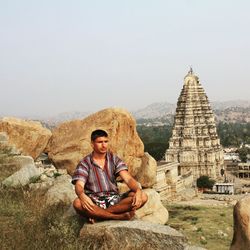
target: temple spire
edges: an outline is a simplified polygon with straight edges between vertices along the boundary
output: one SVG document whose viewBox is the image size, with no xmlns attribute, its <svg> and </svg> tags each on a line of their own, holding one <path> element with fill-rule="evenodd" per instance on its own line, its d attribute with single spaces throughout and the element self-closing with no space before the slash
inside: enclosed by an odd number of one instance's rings
<svg viewBox="0 0 250 250">
<path fill-rule="evenodd" d="M 191 74 L 192 76 L 193 72 L 192 66 L 190 66 L 190 70 L 189 70 L 188 74 Z"/>
<path fill-rule="evenodd" d="M 192 67 L 191 66 L 188 74 L 184 79 L 184 84 L 178 99 L 172 135 L 169 141 L 169 147 L 166 152 L 165 156 L 166 162 L 179 162 L 179 171 L 180 175 L 186 175 L 192 173 L 194 181 L 202 175 L 207 175 L 215 179 L 219 177 L 221 168 L 223 168 L 223 151 L 221 147 L 219 138 L 216 129 L 215 118 L 204 89 L 199 82 L 198 77 L 194 75 Z"/>
</svg>

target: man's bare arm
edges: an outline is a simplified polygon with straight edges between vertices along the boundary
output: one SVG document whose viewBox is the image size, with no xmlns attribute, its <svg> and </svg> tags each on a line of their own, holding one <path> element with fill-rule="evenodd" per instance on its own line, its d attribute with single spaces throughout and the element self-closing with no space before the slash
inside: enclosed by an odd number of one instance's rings
<svg viewBox="0 0 250 250">
<path fill-rule="evenodd" d="M 75 186 L 75 191 L 78 197 L 81 202 L 83 208 L 90 211 L 93 211 L 93 208 L 94 204 L 90 198 L 84 193 L 84 182 L 80 180 L 77 180 Z"/>
<path fill-rule="evenodd" d="M 131 190 L 135 192 L 135 194 L 133 198 L 133 202 L 132 205 L 135 209 L 139 208 L 142 204 L 142 193 L 141 188 L 139 184 L 130 174 L 127 170 L 123 170 L 119 172 L 120 177 L 121 177 Z"/>
</svg>

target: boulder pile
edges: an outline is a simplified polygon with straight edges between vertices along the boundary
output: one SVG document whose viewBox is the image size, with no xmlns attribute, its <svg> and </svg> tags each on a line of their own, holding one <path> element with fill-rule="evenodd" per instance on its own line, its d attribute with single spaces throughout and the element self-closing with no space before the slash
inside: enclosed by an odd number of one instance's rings
<svg viewBox="0 0 250 250">
<path fill-rule="evenodd" d="M 5 132 L 8 137 L 8 143 L 15 146 L 22 155 L 30 156 L 35 159 L 42 153 L 47 145 L 50 138 L 52 134 L 50 130 L 43 127 L 40 122 L 30 121 L 26 121 L 21 119 L 6 117 L 0 120 L 0 132 Z"/>
</svg>

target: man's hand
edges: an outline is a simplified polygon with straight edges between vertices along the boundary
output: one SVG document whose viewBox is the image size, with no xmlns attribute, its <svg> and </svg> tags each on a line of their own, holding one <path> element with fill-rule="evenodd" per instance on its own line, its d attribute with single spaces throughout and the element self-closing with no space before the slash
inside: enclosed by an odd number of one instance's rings
<svg viewBox="0 0 250 250">
<path fill-rule="evenodd" d="M 133 197 L 132 208 L 133 206 L 132 210 L 135 210 L 141 207 L 142 203 L 142 193 L 141 189 L 137 189 L 137 191 L 136 191 L 134 196 Z"/>
<path fill-rule="evenodd" d="M 84 209 L 88 211 L 94 211 L 94 204 L 93 202 L 86 194 L 82 193 L 79 197 L 79 198 L 81 202 L 81 204 Z"/>
<path fill-rule="evenodd" d="M 127 185 L 135 194 L 133 197 L 132 205 L 132 209 L 135 210 L 141 207 L 143 203 L 142 202 L 142 194 L 143 194 L 139 183 L 133 178 L 127 170 L 121 170 L 119 173 L 120 177 L 124 180 Z"/>
</svg>

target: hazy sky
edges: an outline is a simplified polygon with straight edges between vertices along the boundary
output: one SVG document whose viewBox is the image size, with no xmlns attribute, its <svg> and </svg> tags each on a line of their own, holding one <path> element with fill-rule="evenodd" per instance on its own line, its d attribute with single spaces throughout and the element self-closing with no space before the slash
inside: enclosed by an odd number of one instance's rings
<svg viewBox="0 0 250 250">
<path fill-rule="evenodd" d="M 198 75 L 210 101 L 219 101 L 241 99 L 250 100 L 250 0 L 145 0 L 91 0 L 87 1 L 81 0 L 45 0 L 41 1 L 27 0 L 0 0 L 0 115 L 22 116 L 27 115 L 40 115 L 47 116 L 68 111 L 93 111 L 112 106 L 122 107 L 131 110 L 136 110 L 154 102 L 165 102 L 176 103 L 183 84 L 183 79 L 192 64 L 194 72 Z"/>
</svg>

